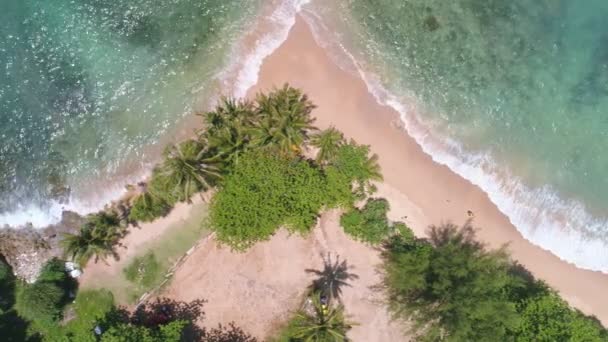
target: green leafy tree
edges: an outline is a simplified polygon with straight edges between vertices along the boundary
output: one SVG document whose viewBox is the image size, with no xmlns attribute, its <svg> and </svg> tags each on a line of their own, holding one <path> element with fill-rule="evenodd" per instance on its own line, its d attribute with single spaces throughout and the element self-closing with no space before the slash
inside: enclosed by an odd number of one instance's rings
<svg viewBox="0 0 608 342">
<path fill-rule="evenodd" d="M 87 221 L 81 228 L 79 234 L 64 234 L 63 239 L 61 243 L 64 248 L 65 254 L 82 265 L 86 264 L 90 258 L 95 257 L 95 263 L 100 259 L 104 260 L 109 256 L 115 256 L 116 254 L 114 249 L 119 240 L 125 235 L 125 229 L 120 226 L 120 222 L 117 216 L 111 213 L 101 212 L 89 216 Z"/>
<path fill-rule="evenodd" d="M 321 304 L 319 294 L 315 294 L 311 297 L 313 312 L 302 311 L 297 314 L 292 327 L 291 326 L 290 340 L 294 342 L 302 341 L 319 342 L 339 342 L 346 341 L 346 334 L 353 324 L 346 321 L 344 315 L 344 310 L 343 306 L 328 307 Z"/>
<path fill-rule="evenodd" d="M 257 108 L 257 112 L 260 118 L 253 136 L 253 140 L 257 146 L 267 146 L 278 149 L 279 152 L 287 156 L 293 156 L 300 153 L 303 145 L 309 138 L 310 132 L 317 130 L 313 125 L 314 120 L 310 115 L 315 106 L 301 91 L 286 84 L 282 88 L 267 94 L 259 93 L 256 98 Z"/>
<path fill-rule="evenodd" d="M 155 328 L 150 328 L 143 326 L 135 325 L 127 323 L 123 323 L 110 327 L 107 331 L 103 333 L 101 340 L 103 342 L 177 342 L 181 341 L 182 332 L 188 323 L 187 321 L 180 320 L 176 320 Z"/>
<path fill-rule="evenodd" d="M 389 203 L 385 199 L 380 198 L 376 199 L 369 199 L 365 205 L 361 210 L 354 208 L 342 215 L 340 219 L 340 225 L 344 228 L 345 232 L 359 240 L 373 244 L 379 243 L 393 230 L 386 216 L 389 209 Z"/>
<path fill-rule="evenodd" d="M 220 161 L 218 157 L 207 155 L 208 151 L 203 144 L 194 140 L 189 140 L 178 145 L 172 145 L 165 153 L 166 157 L 160 169 L 160 173 L 164 176 L 168 178 L 173 186 L 173 192 L 179 201 L 190 201 L 191 196 L 200 191 L 204 191 L 210 189 L 221 176 L 220 171 Z"/>
<path fill-rule="evenodd" d="M 64 291 L 54 283 L 50 282 L 37 282 L 33 284 L 24 286 L 18 293 L 16 308 L 20 316 L 28 320 L 46 324 L 58 320 L 61 316 L 62 308 L 61 304 L 64 296 Z"/>
<path fill-rule="evenodd" d="M 32 341 L 33 339 L 28 338 L 28 322 L 18 315 L 14 307 L 16 301 L 17 283 L 18 283 L 12 272 L 11 268 L 0 255 L 0 337 L 1 337 L 8 342 Z"/>
<path fill-rule="evenodd" d="M 378 157 L 375 153 L 370 156 L 369 146 L 356 144 L 353 140 L 348 143 L 343 145 L 338 149 L 337 154 L 332 164 L 339 172 L 349 179 L 355 186 L 356 195 L 360 198 L 371 193 L 375 190 L 370 181 L 380 181 L 383 179 L 378 162 Z"/>
<path fill-rule="evenodd" d="M 413 321 L 413 329 L 422 339 L 432 341 L 503 341 L 520 324 L 515 304 L 507 298 L 508 289 L 522 285 L 522 280 L 514 277 L 509 273 L 511 263 L 505 251 L 501 250 L 489 252 L 484 250 L 482 245 L 474 241 L 473 227 L 466 225 L 461 228 L 449 224 L 438 227 L 431 227 L 429 234 L 429 242 L 405 240 L 399 236 L 394 237 L 386 244 L 384 254 L 384 281 L 393 313 L 398 317 Z"/>
<path fill-rule="evenodd" d="M 605 341 L 608 336 L 599 323 L 591 320 L 585 317 L 580 313 L 573 310 L 556 294 L 552 292 L 547 292 L 547 294 L 527 299 L 521 306 L 521 323 L 516 335 L 516 341 L 521 342 L 586 341 L 590 342 L 597 341 Z"/>
<path fill-rule="evenodd" d="M 329 128 L 324 130 L 313 135 L 310 140 L 310 144 L 318 149 L 317 153 L 316 158 L 317 163 L 321 164 L 331 162 L 335 159 L 341 146 L 344 144 L 344 138 L 342 133 L 334 127 Z"/>
<path fill-rule="evenodd" d="M 303 232 L 308 231 L 315 223 L 318 215 L 326 200 L 322 173 L 305 160 L 289 158 L 260 151 L 252 151 L 242 156 L 240 162 L 224 180 L 221 189 L 213 198 L 210 209 L 210 221 L 217 234 L 218 239 L 237 249 L 245 249 L 255 242 L 268 239 L 281 224 L 294 231 Z"/>
</svg>

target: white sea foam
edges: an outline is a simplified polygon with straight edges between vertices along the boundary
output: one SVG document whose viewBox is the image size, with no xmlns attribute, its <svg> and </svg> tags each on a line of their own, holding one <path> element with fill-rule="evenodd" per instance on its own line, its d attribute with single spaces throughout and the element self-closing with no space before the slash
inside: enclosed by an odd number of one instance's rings
<svg viewBox="0 0 608 342">
<path fill-rule="evenodd" d="M 287 38 L 290 29 L 295 23 L 296 15 L 309 0 L 284 0 L 279 2 L 271 10 L 271 15 L 257 18 L 257 22 L 252 28 L 261 27 L 265 29 L 256 41 L 251 51 L 245 52 L 243 46 L 237 43 L 234 47 L 231 55 L 233 60 L 216 76 L 223 85 L 222 90 L 237 98 L 244 97 L 249 89 L 257 83 L 260 69 L 264 59 L 277 49 Z M 122 196 L 125 192 L 124 184 L 134 183 L 145 178 L 149 172 L 149 167 L 143 170 L 141 174 L 134 175 L 112 185 L 108 184 L 105 189 L 94 197 L 84 198 L 71 197 L 67 204 L 52 202 L 43 206 L 32 204 L 21 206 L 10 212 L 0 214 L 0 226 L 22 227 L 29 224 L 36 228 L 41 228 L 60 222 L 63 211 L 72 211 L 83 215 L 100 210 L 110 202 Z"/>
<path fill-rule="evenodd" d="M 71 196 L 66 204 L 55 201 L 51 201 L 44 205 L 31 204 L 18 206 L 15 210 L 0 214 L 0 228 L 7 226 L 17 228 L 30 225 L 35 228 L 43 228 L 57 223 L 61 221 L 63 211 L 69 211 L 84 215 L 102 210 L 108 204 L 124 195 L 126 192 L 125 184 L 133 184 L 148 177 L 150 173 L 151 166 L 142 168 L 140 172 L 131 175 L 116 182 L 103 184 L 103 190 L 97 192 L 93 195 L 79 197 L 75 196 Z"/>
<path fill-rule="evenodd" d="M 246 96 L 248 90 L 258 82 L 259 72 L 264 59 L 274 52 L 287 38 L 289 31 L 295 23 L 297 13 L 301 11 L 303 5 L 307 4 L 311 0 L 284 0 L 277 5 L 268 16 L 261 16 L 254 27 L 265 29 L 256 40 L 255 44 L 252 50 L 247 52 L 242 51 L 246 48 L 242 45 L 237 45 L 234 50 L 232 55 L 234 56 L 231 65 L 220 74 L 219 78 L 224 81 L 224 89 L 232 94 L 233 97 L 240 98 Z"/>
<path fill-rule="evenodd" d="M 460 143 L 451 139 L 434 134 L 423 122 L 411 104 L 387 90 L 374 74 L 364 69 L 353 55 L 339 41 L 329 42 L 323 36 L 327 29 L 322 27 L 321 19 L 312 12 L 305 11 L 303 16 L 312 28 L 315 38 L 324 47 L 333 47 L 341 50 L 340 55 L 349 59 L 350 65 L 338 60 L 338 65 L 349 71 L 355 70 L 365 82 L 369 91 L 379 103 L 393 107 L 399 114 L 405 130 L 435 162 L 448 166 L 451 170 L 477 186 L 487 193 L 490 199 L 509 219 L 525 239 L 580 268 L 608 273 L 608 245 L 605 232 L 608 222 L 592 216 L 581 202 L 561 198 L 556 190 L 549 186 L 534 188 L 527 186 L 516 177 L 498 168 L 494 159 L 488 154 L 473 154 L 465 151 Z"/>
</svg>

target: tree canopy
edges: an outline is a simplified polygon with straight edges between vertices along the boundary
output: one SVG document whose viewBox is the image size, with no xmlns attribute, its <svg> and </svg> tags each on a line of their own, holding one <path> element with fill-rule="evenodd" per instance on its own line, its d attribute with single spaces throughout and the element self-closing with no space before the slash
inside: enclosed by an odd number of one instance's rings
<svg viewBox="0 0 608 342">
<path fill-rule="evenodd" d="M 606 331 L 599 324 L 572 309 L 549 289 L 534 279 L 522 276 L 521 267 L 511 261 L 505 248 L 487 251 L 484 246 L 475 240 L 473 229 L 468 223 L 461 227 L 450 224 L 430 227 L 428 239 L 416 239 L 409 235 L 395 234 L 385 242 L 382 254 L 383 260 L 383 284 L 391 310 L 395 317 L 413 322 L 412 330 L 420 340 L 431 341 L 599 341 L 607 339 Z"/>
</svg>

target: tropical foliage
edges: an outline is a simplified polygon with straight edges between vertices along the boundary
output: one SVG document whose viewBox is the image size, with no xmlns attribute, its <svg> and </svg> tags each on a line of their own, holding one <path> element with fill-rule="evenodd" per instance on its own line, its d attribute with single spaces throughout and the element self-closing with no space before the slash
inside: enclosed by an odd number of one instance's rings
<svg viewBox="0 0 608 342">
<path fill-rule="evenodd" d="M 191 196 L 201 191 L 206 191 L 216 184 L 217 180 L 221 178 L 220 159 L 216 156 L 210 156 L 209 151 L 201 142 L 194 140 L 188 140 L 177 145 L 173 145 L 168 148 L 165 153 L 166 158 L 160 168 L 160 174 L 168 178 L 173 186 L 172 192 L 179 201 L 190 201 Z"/>
<path fill-rule="evenodd" d="M 257 95 L 256 99 L 258 119 L 253 135 L 253 141 L 256 146 L 268 146 L 279 151 L 283 156 L 294 156 L 301 152 L 303 144 L 309 139 L 310 133 L 316 129 L 313 125 L 314 120 L 310 115 L 315 106 L 301 91 L 286 84 L 280 89 L 267 94 L 261 93 Z"/>
<path fill-rule="evenodd" d="M 110 327 L 107 331 L 103 333 L 101 340 L 103 342 L 179 342 L 184 328 L 189 322 L 178 320 L 177 321 L 173 321 L 161 326 L 157 329 L 151 329 L 147 327 L 127 323 L 123 323 Z"/>
<path fill-rule="evenodd" d="M 313 135 L 310 140 L 310 145 L 317 148 L 316 162 L 320 164 L 333 162 L 336 158 L 340 148 L 344 143 L 344 138 L 342 133 L 333 126 Z"/>
<path fill-rule="evenodd" d="M 101 212 L 89 216 L 86 223 L 82 226 L 78 234 L 64 234 L 63 239 L 61 243 L 67 256 L 84 266 L 93 256 L 96 263 L 99 259 L 104 260 L 109 256 L 116 256 L 115 248 L 119 241 L 126 233 L 125 228 L 120 226 L 120 221 L 115 213 Z"/>
<path fill-rule="evenodd" d="M 171 209 L 171 205 L 151 191 L 146 189 L 145 191 L 137 196 L 132 205 L 129 215 L 130 220 L 138 222 L 149 222 L 159 217 L 165 216 Z"/>
<path fill-rule="evenodd" d="M 281 340 L 287 342 L 341 342 L 347 340 L 346 334 L 351 328 L 352 324 L 345 319 L 344 312 L 344 307 L 341 305 L 326 305 L 322 304 L 318 292 L 310 296 L 311 310 L 300 310 L 295 316 L 289 324 Z"/>
<path fill-rule="evenodd" d="M 462 227 L 447 224 L 442 226 L 429 228 L 429 239 L 412 239 L 410 234 L 395 234 L 385 242 L 383 250 L 383 283 L 391 310 L 395 317 L 413 323 L 413 332 L 423 341 L 600 341 L 607 338 L 606 331 L 598 324 L 573 310 L 541 283 L 522 275 L 521 267 L 512 263 L 505 249 L 488 251 L 480 243 L 475 241 L 473 228 L 468 224 Z"/>
<path fill-rule="evenodd" d="M 374 181 L 380 181 L 383 179 L 378 162 L 378 157 L 375 153 L 370 156 L 370 150 L 368 145 L 359 145 L 352 140 L 348 143 L 343 145 L 338 148 L 336 156 L 331 166 L 335 167 L 339 172 L 347 177 L 355 186 L 354 190 L 356 195 L 361 199 L 373 193 L 375 189 L 371 182 Z"/>
<path fill-rule="evenodd" d="M 217 234 L 218 239 L 237 249 L 247 248 L 253 243 L 269 238 L 280 225 L 285 225 L 293 231 L 304 232 L 313 226 L 320 211 L 325 203 L 324 190 L 325 186 L 322 173 L 304 160 L 291 158 L 259 151 L 252 151 L 242 156 L 232 173 L 225 178 L 221 189 L 213 198 L 210 209 L 210 221 Z"/>
<path fill-rule="evenodd" d="M 386 215 L 389 209 L 389 202 L 382 198 L 372 199 L 370 198 L 362 209 L 353 208 L 349 211 L 343 214 L 340 219 L 340 223 L 346 233 L 352 236 L 356 239 L 373 244 L 377 244 L 383 241 L 395 228 L 389 222 Z"/>
</svg>

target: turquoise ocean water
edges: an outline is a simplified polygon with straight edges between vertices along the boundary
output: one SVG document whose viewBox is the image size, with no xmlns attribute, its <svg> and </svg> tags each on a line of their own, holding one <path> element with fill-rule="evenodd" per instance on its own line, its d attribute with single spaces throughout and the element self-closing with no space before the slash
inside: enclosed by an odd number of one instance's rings
<svg viewBox="0 0 608 342">
<path fill-rule="evenodd" d="M 582 267 L 608 272 L 608 153 L 608 60 L 608 2 L 601 0 L 572 1 L 564 0 L 372 0 L 313 0 L 303 7 L 302 15 L 314 29 L 320 42 L 334 51 L 337 62 L 347 61 L 362 75 L 377 98 L 400 111 L 407 130 L 433 158 L 482 188 L 527 239 Z M 237 56 L 239 66 L 247 69 L 235 80 L 249 84 L 255 79 L 261 59 L 283 40 L 295 13 L 306 0 L 230 1 L 219 0 L 19 1 L 0 0 L 3 9 L 0 13 L 0 225 L 30 222 L 40 226 L 58 219 L 61 206 L 86 212 L 85 197 L 109 189 L 90 188 L 129 170 L 144 170 L 155 157 L 145 152 L 172 132 L 200 99 L 209 97 L 221 72 L 235 59 L 234 44 L 261 17 L 259 9 L 267 4 L 278 9 L 264 14 L 272 32 L 258 40 L 252 56 Z"/>
<path fill-rule="evenodd" d="M 83 211 L 91 209 L 124 185 L 124 181 L 114 187 L 105 180 L 114 179 L 127 168 L 135 173 L 155 156 L 143 156 L 146 146 L 154 144 L 179 123 L 179 119 L 192 110 L 193 104 L 210 94 L 214 77 L 228 62 L 232 44 L 240 36 L 259 6 L 259 1 L 193 0 L 58 0 L 54 1 L 26 0 L 20 1 L 0 0 L 0 192 L 0 224 L 19 225 L 29 221 L 39 226 L 58 220 L 62 207 Z"/>
<path fill-rule="evenodd" d="M 331 2 L 314 2 L 306 16 L 323 34 L 325 42 L 346 51 L 379 99 L 399 110 L 409 132 L 433 158 L 483 188 L 526 238 L 567 260 L 585 268 L 608 271 L 608 48 L 608 2 L 601 0 L 574 1 L 562 0 L 451 0 L 344 0 Z"/>
</svg>

